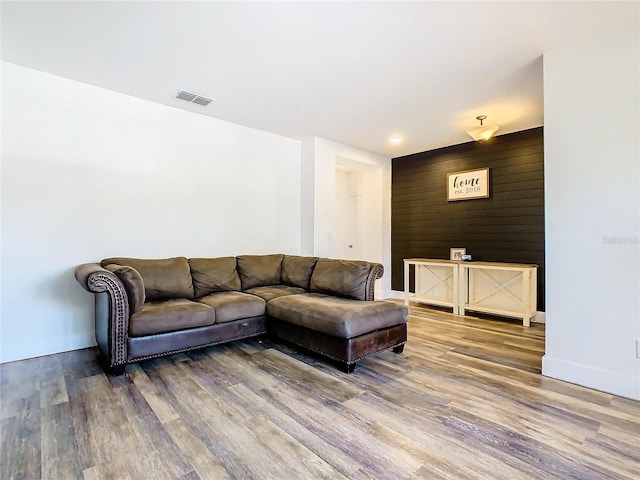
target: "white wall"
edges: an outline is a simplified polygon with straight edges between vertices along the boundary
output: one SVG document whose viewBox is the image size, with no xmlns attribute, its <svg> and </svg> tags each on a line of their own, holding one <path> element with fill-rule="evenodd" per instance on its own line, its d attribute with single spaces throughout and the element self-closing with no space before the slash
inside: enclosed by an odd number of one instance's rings
<svg viewBox="0 0 640 480">
<path fill-rule="evenodd" d="M 586 45 L 549 53 L 544 56 L 545 126 L 546 282 L 546 353 L 543 359 L 543 371 L 545 375 L 640 400 L 640 360 L 636 359 L 635 342 L 640 336 L 640 260 L 638 239 L 640 216 L 640 148 L 639 144 L 640 120 L 638 6 L 635 5 L 635 28 L 616 29 Z"/>
<path fill-rule="evenodd" d="M 384 267 L 385 273 L 381 281 L 376 282 L 376 298 L 389 298 L 391 291 L 391 164 L 390 158 L 317 137 L 303 141 L 303 151 L 308 165 L 313 165 L 313 202 L 308 198 L 311 194 L 307 192 L 306 204 L 309 212 L 313 206 L 313 255 L 327 257 L 339 257 L 339 250 L 335 242 L 337 225 L 335 197 L 336 167 L 340 166 L 359 170 L 363 175 L 363 186 L 364 196 L 363 211 L 366 216 L 363 235 L 366 239 L 364 249 L 364 260 L 380 262 Z"/>
<path fill-rule="evenodd" d="M 314 256 L 314 214 L 315 206 L 314 201 L 315 189 L 314 182 L 315 160 L 315 143 L 314 139 L 308 139 L 302 142 L 301 151 L 301 231 L 301 251 L 303 255 Z"/>
<path fill-rule="evenodd" d="M 256 253 L 301 253 L 300 173 L 301 142 L 142 100 L 3 62 L 2 67 L 2 286 L 0 361 L 4 362 L 94 345 L 93 298 L 74 281 L 74 266 L 112 256 L 134 256 L 152 258 L 175 256 L 217 256 Z"/>
</svg>

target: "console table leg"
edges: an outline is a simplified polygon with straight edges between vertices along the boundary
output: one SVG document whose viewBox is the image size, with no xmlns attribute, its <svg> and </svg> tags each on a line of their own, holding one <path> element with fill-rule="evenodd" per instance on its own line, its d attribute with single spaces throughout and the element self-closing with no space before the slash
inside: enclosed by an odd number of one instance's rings
<svg viewBox="0 0 640 480">
<path fill-rule="evenodd" d="M 522 284 L 523 292 L 522 290 L 523 313 L 523 326 L 528 327 L 530 326 L 531 312 L 530 284 L 530 271 L 522 271 Z"/>
<path fill-rule="evenodd" d="M 410 294 L 409 287 L 409 277 L 410 271 L 409 273 L 410 266 L 409 264 L 405 262 L 404 265 L 404 305 L 407 306 L 409 305 L 409 298 Z"/>
<path fill-rule="evenodd" d="M 469 290 L 470 274 L 469 269 L 462 265 L 458 265 L 458 310 L 457 314 L 464 316 L 466 313 L 465 305 L 469 302 Z"/>
</svg>

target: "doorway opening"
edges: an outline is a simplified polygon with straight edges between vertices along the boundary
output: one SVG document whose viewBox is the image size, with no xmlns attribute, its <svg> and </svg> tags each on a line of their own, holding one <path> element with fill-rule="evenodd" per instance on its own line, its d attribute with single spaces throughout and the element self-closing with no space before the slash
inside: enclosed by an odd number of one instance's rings
<svg viewBox="0 0 640 480">
<path fill-rule="evenodd" d="M 343 157 L 336 157 L 335 170 L 335 223 L 334 230 L 335 234 L 334 251 L 336 257 L 355 260 L 363 260 L 382 263 L 382 238 L 383 234 L 382 213 L 382 170 L 380 166 L 366 163 Z"/>
</svg>

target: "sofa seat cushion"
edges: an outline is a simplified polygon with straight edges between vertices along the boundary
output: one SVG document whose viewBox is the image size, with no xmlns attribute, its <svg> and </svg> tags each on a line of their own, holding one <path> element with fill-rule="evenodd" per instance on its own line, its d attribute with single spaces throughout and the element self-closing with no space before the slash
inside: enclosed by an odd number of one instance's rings
<svg viewBox="0 0 640 480">
<path fill-rule="evenodd" d="M 273 299 L 267 305 L 267 314 L 280 320 L 339 338 L 352 338 L 381 329 L 406 323 L 408 314 L 406 307 L 391 302 L 381 301 L 362 301 L 335 297 L 314 293 L 284 296 Z"/>
<path fill-rule="evenodd" d="M 215 311 L 207 305 L 184 299 L 170 300 L 146 303 L 135 313 L 130 317 L 129 328 L 129 335 L 133 337 L 144 336 L 181 330 L 210 325 L 215 322 Z"/>
<path fill-rule="evenodd" d="M 199 302 L 208 306 L 214 309 L 216 314 L 216 323 L 222 323 L 250 317 L 264 315 L 266 311 L 266 302 L 262 298 L 242 292 L 217 292 L 198 299 Z"/>
<path fill-rule="evenodd" d="M 267 302 L 275 298 L 282 296 L 307 293 L 308 291 L 302 288 L 289 286 L 285 285 L 274 285 L 272 286 L 256 287 L 246 290 L 246 293 L 252 294 L 262 298 Z"/>
</svg>

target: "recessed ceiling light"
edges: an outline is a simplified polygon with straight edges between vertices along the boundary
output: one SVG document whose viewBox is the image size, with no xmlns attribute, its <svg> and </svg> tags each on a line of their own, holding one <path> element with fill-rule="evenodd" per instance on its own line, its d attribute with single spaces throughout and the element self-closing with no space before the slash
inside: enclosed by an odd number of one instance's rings
<svg viewBox="0 0 640 480">
<path fill-rule="evenodd" d="M 393 136 L 395 137 L 391 137 L 389 141 L 392 144 L 397 145 L 403 143 L 404 139 L 398 136 Z"/>
</svg>

